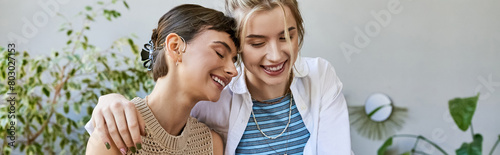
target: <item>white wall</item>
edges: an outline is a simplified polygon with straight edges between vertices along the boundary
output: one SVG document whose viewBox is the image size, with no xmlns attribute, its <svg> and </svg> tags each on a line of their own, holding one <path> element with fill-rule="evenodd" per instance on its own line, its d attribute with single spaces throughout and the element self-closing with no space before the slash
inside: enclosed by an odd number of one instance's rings
<svg viewBox="0 0 500 155">
<path fill-rule="evenodd" d="M 448 112 L 447 101 L 452 98 L 471 96 L 480 91 L 482 95 L 473 120 L 474 131 L 484 135 L 483 150 L 484 154 L 488 153 L 500 133 L 500 124 L 498 111 L 500 106 L 500 1 L 490 0 L 383 0 L 379 1 L 357 0 L 339 0 L 335 1 L 319 0 L 301 0 L 300 5 L 306 26 L 306 35 L 302 55 L 326 58 L 334 65 L 344 85 L 344 91 L 349 105 L 362 105 L 369 94 L 376 92 L 382 92 L 391 96 L 396 105 L 409 108 L 409 116 L 404 127 L 399 133 L 421 134 L 441 145 L 451 155 L 462 143 L 471 141 L 470 132 L 462 132 L 456 128 Z M 8 45 L 8 33 L 14 33 L 26 38 L 27 42 L 17 42 L 17 50 L 26 50 L 35 55 L 48 54 L 51 49 L 60 49 L 65 43 L 65 34 L 57 31 L 62 20 L 56 16 L 52 17 L 37 2 L 55 1 L 58 7 L 49 6 L 70 17 L 92 2 L 71 0 L 42 0 L 30 1 L 0 0 L 0 36 L 0 46 Z M 196 3 L 222 10 L 223 0 L 211 1 L 194 0 L 186 1 L 164 1 L 156 0 L 147 2 L 129 1 L 131 7 L 129 11 L 120 8 L 123 17 L 111 23 L 101 19 L 93 26 L 89 36 L 91 42 L 101 47 L 108 45 L 115 39 L 133 33 L 138 36 L 138 45 L 149 40 L 151 30 L 155 25 L 159 17 L 172 7 L 184 3 Z M 365 25 L 380 24 L 371 12 L 380 12 L 381 10 L 392 11 L 390 20 L 386 20 L 385 26 L 380 26 L 378 34 L 372 26 L 369 31 L 373 33 L 368 44 L 355 44 L 356 27 L 365 32 Z M 382 142 L 365 139 L 352 130 L 351 136 L 353 149 L 356 154 L 365 155 L 374 154 Z M 402 152 L 412 147 L 413 140 L 396 140 L 395 152 Z M 38 32 L 27 35 L 22 34 L 23 28 L 29 21 L 33 23 Z M 349 56 L 340 48 L 342 43 L 351 45 L 359 50 Z M 439 154 L 436 150 L 429 149 L 423 144 L 420 149 L 432 154 Z M 399 1 L 395 10 L 387 6 Z M 39 22 L 36 26 L 32 17 L 37 17 Z"/>
</svg>

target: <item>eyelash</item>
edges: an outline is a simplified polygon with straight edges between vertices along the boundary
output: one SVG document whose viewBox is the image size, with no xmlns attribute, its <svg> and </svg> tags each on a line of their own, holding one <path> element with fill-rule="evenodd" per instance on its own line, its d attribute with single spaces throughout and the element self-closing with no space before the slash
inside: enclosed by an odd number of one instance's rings
<svg viewBox="0 0 500 155">
<path fill-rule="evenodd" d="M 222 59 L 225 57 L 217 51 L 215 51 L 218 56 Z M 233 62 L 236 62 L 238 60 L 238 56 L 234 56 L 236 57 L 233 57 L 232 61 L 233 59 Z"/>
<path fill-rule="evenodd" d="M 279 39 L 281 40 L 285 40 L 285 37 L 280 37 Z M 290 35 L 290 39 L 293 39 L 293 36 Z"/>
<path fill-rule="evenodd" d="M 256 47 L 262 46 L 264 43 L 265 42 L 261 42 L 263 43 L 251 44 L 251 46 Z"/>
<path fill-rule="evenodd" d="M 263 41 L 262 43 L 253 44 L 249 44 L 253 47 L 259 47 L 263 45 L 264 43 Z M 285 41 L 285 38 L 284 37 L 280 37 L 279 39 Z M 290 35 L 290 39 L 293 39 L 293 36 Z"/>
<path fill-rule="evenodd" d="M 215 51 L 218 56 L 222 59 L 225 57 L 217 51 Z"/>
</svg>

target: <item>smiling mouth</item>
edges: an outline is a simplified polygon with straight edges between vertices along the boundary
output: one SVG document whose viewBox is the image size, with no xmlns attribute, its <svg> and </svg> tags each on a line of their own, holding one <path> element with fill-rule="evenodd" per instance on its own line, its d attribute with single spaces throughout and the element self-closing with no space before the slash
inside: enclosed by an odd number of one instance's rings
<svg viewBox="0 0 500 155">
<path fill-rule="evenodd" d="M 270 72 L 279 72 L 283 70 L 284 66 L 287 61 L 285 61 L 281 63 L 276 65 L 266 65 L 268 66 L 261 65 L 262 69 L 263 67 L 265 71 Z"/>
<path fill-rule="evenodd" d="M 213 75 L 211 77 L 214 81 L 218 83 L 223 87 L 224 87 L 228 84 L 225 83 L 223 83 L 225 82 L 218 77 Z"/>
</svg>

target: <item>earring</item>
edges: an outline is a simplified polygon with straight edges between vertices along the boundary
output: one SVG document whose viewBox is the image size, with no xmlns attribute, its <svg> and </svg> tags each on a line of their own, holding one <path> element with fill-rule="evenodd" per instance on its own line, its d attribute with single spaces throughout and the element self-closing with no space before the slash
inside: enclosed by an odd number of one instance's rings
<svg viewBox="0 0 500 155">
<path fill-rule="evenodd" d="M 180 59 L 178 58 L 177 57 L 176 65 L 177 67 L 180 62 Z M 183 55 L 178 55 L 181 56 Z"/>
</svg>

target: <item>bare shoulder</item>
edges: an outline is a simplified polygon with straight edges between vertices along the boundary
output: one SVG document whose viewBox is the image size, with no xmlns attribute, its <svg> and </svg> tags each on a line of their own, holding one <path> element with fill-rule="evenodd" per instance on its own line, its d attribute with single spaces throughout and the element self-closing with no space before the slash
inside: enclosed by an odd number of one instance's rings
<svg viewBox="0 0 500 155">
<path fill-rule="evenodd" d="M 105 145 L 102 141 L 99 135 L 100 135 L 100 132 L 98 130 L 94 130 L 94 131 L 91 135 L 88 141 L 86 151 L 86 155 L 95 155 L 104 154 L 109 155 L 107 154 L 114 155 L 119 155 L 121 154 L 117 148 L 114 144 L 114 142 L 109 142 L 111 146 L 112 147 L 108 150 Z"/>
<path fill-rule="evenodd" d="M 223 153 L 224 148 L 223 147 L 223 142 L 221 137 L 218 133 L 213 130 L 209 130 L 211 131 L 213 147 L 213 153 L 216 155 L 222 155 Z"/>
</svg>

